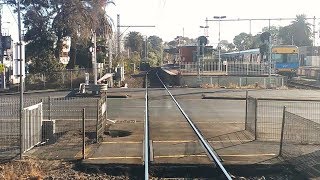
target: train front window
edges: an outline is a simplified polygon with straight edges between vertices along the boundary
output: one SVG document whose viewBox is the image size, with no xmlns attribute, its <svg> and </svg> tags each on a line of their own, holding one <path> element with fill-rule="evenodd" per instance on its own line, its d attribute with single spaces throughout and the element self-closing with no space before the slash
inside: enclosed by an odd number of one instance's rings
<svg viewBox="0 0 320 180">
<path fill-rule="evenodd" d="M 297 63 L 298 61 L 298 54 L 272 54 L 272 59 L 277 63 Z"/>
<path fill-rule="evenodd" d="M 292 63 L 298 63 L 298 54 L 287 54 L 287 62 Z"/>
</svg>

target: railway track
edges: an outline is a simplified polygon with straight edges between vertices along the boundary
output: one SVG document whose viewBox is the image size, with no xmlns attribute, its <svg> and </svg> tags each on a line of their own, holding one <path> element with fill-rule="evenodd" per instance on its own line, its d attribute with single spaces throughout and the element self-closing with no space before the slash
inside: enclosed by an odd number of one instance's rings
<svg viewBox="0 0 320 180">
<path fill-rule="evenodd" d="M 317 86 L 312 84 L 308 84 L 303 82 L 299 82 L 291 80 L 290 81 L 289 80 L 287 84 L 289 88 L 290 87 L 298 89 L 320 89 L 320 86 Z"/>
<path fill-rule="evenodd" d="M 224 178 L 230 180 L 232 179 L 230 175 L 223 165 L 222 166 L 221 160 L 210 144 L 202 134 L 193 121 L 189 117 L 188 115 L 183 109 L 164 83 L 156 72 L 156 76 L 161 83 L 165 90 L 164 90 L 171 98 L 173 102 L 177 109 L 184 118 L 186 123 L 189 125 L 192 131 L 200 143 L 207 156 L 211 161 L 214 168 L 221 173 Z M 149 179 L 149 172 L 151 156 L 153 160 L 154 155 L 152 150 L 153 148 L 152 141 L 150 141 L 150 133 L 152 133 L 150 127 L 149 111 L 150 109 L 149 103 L 150 98 L 147 84 L 148 84 L 146 76 L 145 105 L 144 135 L 143 146 L 143 150 L 144 170 L 145 174 L 144 175 L 145 179 Z M 178 141 L 157 141 L 158 143 L 165 142 L 172 142 L 181 143 L 182 141 L 176 142 Z M 167 157 L 171 157 L 169 156 L 155 156 L 160 158 Z M 184 158 L 184 155 L 179 156 Z M 178 156 L 170 156 L 173 157 L 180 157 Z M 195 157 L 199 155 L 194 155 Z"/>
</svg>

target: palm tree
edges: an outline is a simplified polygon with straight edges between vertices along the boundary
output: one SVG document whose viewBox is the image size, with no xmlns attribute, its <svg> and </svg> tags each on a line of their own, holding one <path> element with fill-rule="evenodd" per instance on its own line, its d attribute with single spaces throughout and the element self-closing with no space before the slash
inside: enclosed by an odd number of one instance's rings
<svg viewBox="0 0 320 180">
<path fill-rule="evenodd" d="M 292 31 L 293 40 L 296 46 L 309 46 L 312 44 L 312 40 L 310 39 L 312 36 L 312 32 L 310 26 L 312 25 L 306 21 L 306 15 L 304 14 L 300 14 L 302 15 L 297 15 L 295 20 L 294 21 L 293 20 L 291 25 Z"/>
</svg>

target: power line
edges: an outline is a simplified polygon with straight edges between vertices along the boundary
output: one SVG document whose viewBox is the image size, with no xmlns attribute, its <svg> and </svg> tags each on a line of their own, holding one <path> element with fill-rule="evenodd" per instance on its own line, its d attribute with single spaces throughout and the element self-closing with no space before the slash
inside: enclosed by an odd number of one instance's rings
<svg viewBox="0 0 320 180">
<path fill-rule="evenodd" d="M 236 18 L 232 19 L 220 19 L 222 20 L 216 19 L 207 19 L 204 21 L 269 21 L 273 20 L 271 21 L 275 20 L 279 21 L 284 20 L 294 20 L 297 18 Z M 303 18 L 307 20 L 314 19 L 320 19 L 320 18 L 316 18 L 315 17 L 311 18 Z"/>
<path fill-rule="evenodd" d="M 248 21 L 250 22 L 249 26 L 250 32 L 251 35 L 251 22 L 254 21 L 268 21 L 269 23 L 269 31 L 271 27 L 271 21 L 275 21 L 290 20 L 295 20 L 298 18 L 243 18 L 225 19 L 208 19 L 206 18 L 205 22 L 212 21 L 221 23 L 219 22 L 224 21 Z M 315 27 L 316 20 L 320 19 L 320 18 L 316 18 L 315 16 L 311 18 L 306 17 L 303 19 L 308 20 L 313 20 L 313 30 L 312 34 L 313 38 L 313 45 L 315 45 L 315 36 L 316 32 Z"/>
</svg>

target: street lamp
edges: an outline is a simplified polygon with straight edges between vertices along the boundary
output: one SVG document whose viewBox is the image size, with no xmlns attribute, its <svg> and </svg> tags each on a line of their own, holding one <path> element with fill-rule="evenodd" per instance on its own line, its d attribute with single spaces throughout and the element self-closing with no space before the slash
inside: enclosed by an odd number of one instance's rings
<svg viewBox="0 0 320 180">
<path fill-rule="evenodd" d="M 200 26 L 200 28 L 204 29 L 204 36 L 208 37 L 207 32 L 206 34 L 206 29 L 210 28 L 209 27 L 208 25 L 204 26 Z"/>
<path fill-rule="evenodd" d="M 214 16 L 214 19 L 219 19 L 219 27 L 218 42 L 218 53 L 219 67 L 218 65 L 219 69 L 218 69 L 220 72 L 221 68 L 221 54 L 220 39 L 220 25 L 221 19 L 223 19 L 227 17 L 225 16 Z"/>
</svg>

